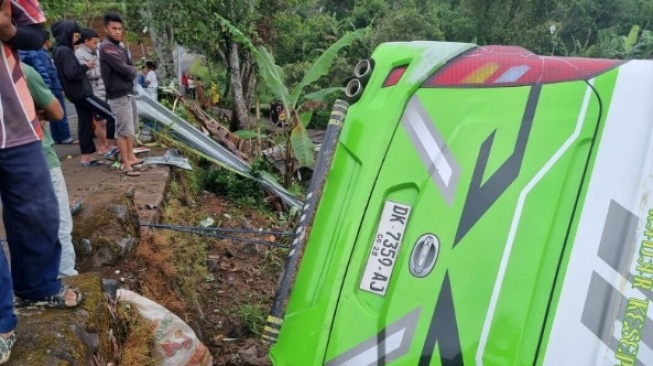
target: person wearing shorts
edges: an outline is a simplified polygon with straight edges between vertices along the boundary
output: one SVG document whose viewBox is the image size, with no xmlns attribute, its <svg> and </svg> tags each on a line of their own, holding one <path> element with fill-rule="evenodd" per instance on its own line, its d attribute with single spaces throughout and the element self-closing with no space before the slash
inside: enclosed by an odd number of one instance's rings
<svg viewBox="0 0 653 366">
<path fill-rule="evenodd" d="M 128 176 L 140 176 L 139 170 L 143 161 L 136 158 L 133 150 L 134 144 L 134 137 L 137 130 L 138 117 L 136 103 L 134 96 L 134 83 L 137 73 L 127 51 L 121 45 L 123 28 L 120 14 L 113 12 L 109 12 L 102 17 L 106 36 L 100 47 L 100 56 L 101 74 L 104 82 L 109 105 L 116 116 L 116 128 L 115 135 L 121 162 L 121 171 Z"/>
</svg>

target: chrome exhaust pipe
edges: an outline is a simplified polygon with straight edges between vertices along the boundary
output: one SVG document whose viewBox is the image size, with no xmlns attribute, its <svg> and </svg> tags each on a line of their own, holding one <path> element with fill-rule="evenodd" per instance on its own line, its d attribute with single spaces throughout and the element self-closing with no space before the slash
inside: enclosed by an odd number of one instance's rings
<svg viewBox="0 0 653 366">
<path fill-rule="evenodd" d="M 374 63 L 372 59 L 365 59 L 358 62 L 354 69 L 354 74 L 356 78 L 357 78 L 365 85 L 369 79 L 372 73 L 374 67 Z"/>
<path fill-rule="evenodd" d="M 354 78 L 350 80 L 347 84 L 345 88 L 345 93 L 352 103 L 357 101 L 360 97 L 362 94 L 364 90 L 364 86 L 363 85 L 359 79 Z"/>
</svg>

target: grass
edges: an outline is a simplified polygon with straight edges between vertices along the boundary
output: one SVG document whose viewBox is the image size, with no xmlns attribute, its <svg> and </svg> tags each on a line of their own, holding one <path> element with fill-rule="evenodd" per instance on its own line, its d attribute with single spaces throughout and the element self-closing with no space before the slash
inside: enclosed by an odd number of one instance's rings
<svg viewBox="0 0 653 366">
<path fill-rule="evenodd" d="M 263 304 L 259 302 L 253 302 L 249 301 L 237 304 L 231 312 L 233 314 L 237 316 L 249 330 L 253 334 L 257 337 L 261 336 L 269 310 L 269 304 Z"/>
<path fill-rule="evenodd" d="M 119 303 L 116 307 L 116 312 L 119 322 L 122 326 L 118 328 L 117 334 L 111 334 L 110 338 L 116 336 L 121 344 L 120 351 L 120 366 L 154 366 L 160 363 L 152 358 L 150 350 L 153 345 L 152 335 L 149 324 L 140 315 L 137 311 L 127 304 L 123 303 Z"/>
<path fill-rule="evenodd" d="M 276 248 L 270 248 L 270 250 L 266 251 L 265 258 L 265 262 L 261 270 L 262 276 L 271 276 L 269 275 L 277 276 L 283 269 L 284 264 L 286 259 L 288 255 L 288 249 Z"/>
</svg>

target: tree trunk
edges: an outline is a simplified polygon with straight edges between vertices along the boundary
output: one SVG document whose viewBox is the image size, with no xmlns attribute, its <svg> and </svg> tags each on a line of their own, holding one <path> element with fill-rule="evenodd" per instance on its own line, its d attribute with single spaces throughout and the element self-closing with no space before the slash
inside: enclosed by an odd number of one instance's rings
<svg viewBox="0 0 653 366">
<path fill-rule="evenodd" d="M 151 20 L 153 19 L 152 12 L 147 8 L 150 6 L 148 1 L 147 6 L 143 7 L 139 12 L 146 24 L 149 24 L 149 31 L 153 49 L 157 59 L 157 73 L 160 80 L 176 79 L 176 74 L 174 68 L 173 55 L 174 41 L 169 28 L 165 26 L 158 28 L 153 25 L 157 23 Z"/>
<path fill-rule="evenodd" d="M 252 104 L 253 95 L 256 89 L 257 79 L 255 74 L 251 73 L 246 79 L 243 79 L 243 82 L 247 84 L 244 85 L 244 96 L 246 103 L 248 107 Z"/>
<path fill-rule="evenodd" d="M 230 125 L 231 131 L 250 128 L 248 108 L 243 91 L 243 84 L 240 71 L 240 64 L 239 47 L 237 42 L 231 41 L 228 44 L 229 79 L 233 98 L 233 116 Z"/>
</svg>

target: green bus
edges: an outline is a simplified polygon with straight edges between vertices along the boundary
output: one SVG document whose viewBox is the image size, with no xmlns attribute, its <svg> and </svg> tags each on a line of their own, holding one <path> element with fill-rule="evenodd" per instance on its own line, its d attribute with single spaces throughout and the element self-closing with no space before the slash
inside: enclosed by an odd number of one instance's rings
<svg viewBox="0 0 653 366">
<path fill-rule="evenodd" d="M 632 61 L 540 56 L 519 47 L 440 42 L 382 43 L 362 65 L 346 90 L 355 101 L 348 110 L 282 322 L 273 318 L 276 341 L 269 355 L 276 366 L 459 365 L 653 365 L 653 221 L 653 82 L 653 60 Z"/>
</svg>

